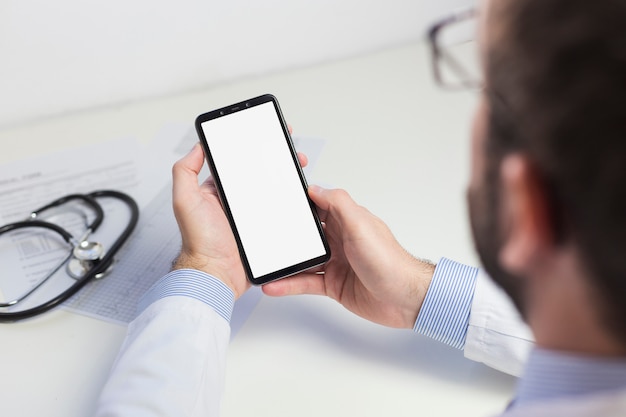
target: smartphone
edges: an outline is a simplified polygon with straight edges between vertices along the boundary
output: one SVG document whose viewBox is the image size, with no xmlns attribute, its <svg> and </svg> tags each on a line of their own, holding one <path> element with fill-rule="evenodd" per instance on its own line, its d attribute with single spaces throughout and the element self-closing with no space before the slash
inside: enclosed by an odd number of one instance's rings
<svg viewBox="0 0 626 417">
<path fill-rule="evenodd" d="M 314 205 L 307 195 L 307 184 L 285 121 L 276 98 L 268 94 L 205 113 L 197 117 L 195 124 L 220 200 L 233 232 L 247 277 L 252 284 L 259 285 L 295 274 L 325 263 L 330 258 L 330 250 Z"/>
</svg>

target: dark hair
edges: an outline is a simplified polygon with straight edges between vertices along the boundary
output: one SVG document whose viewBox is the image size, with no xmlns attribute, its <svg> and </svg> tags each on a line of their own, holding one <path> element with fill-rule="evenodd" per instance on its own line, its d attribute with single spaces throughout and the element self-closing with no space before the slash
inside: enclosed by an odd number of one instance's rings
<svg viewBox="0 0 626 417">
<path fill-rule="evenodd" d="M 490 18 L 490 32 L 487 61 L 487 87 L 503 100 L 491 99 L 489 150 L 494 155 L 515 151 L 525 152 L 545 179 L 554 200 L 555 233 L 562 238 L 573 239 L 577 244 L 607 330 L 626 345 L 626 0 L 517 0 L 494 3 L 495 10 Z"/>
</svg>

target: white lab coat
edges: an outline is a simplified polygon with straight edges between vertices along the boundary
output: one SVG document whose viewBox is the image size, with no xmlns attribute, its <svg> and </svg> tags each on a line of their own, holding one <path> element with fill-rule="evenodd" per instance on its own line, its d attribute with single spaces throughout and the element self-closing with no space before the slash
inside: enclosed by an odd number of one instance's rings
<svg viewBox="0 0 626 417">
<path fill-rule="evenodd" d="M 626 389 L 617 391 L 598 394 L 580 396 L 575 398 L 570 398 L 550 401 L 512 409 L 503 413 L 500 417 L 622 417 L 626 416 Z"/>
<path fill-rule="evenodd" d="M 161 299 L 150 305 L 129 326 L 126 338 L 99 399 L 95 416 L 100 417 L 156 417 L 219 416 L 220 402 L 224 385 L 226 354 L 230 336 L 230 327 L 227 321 L 206 304 L 193 298 L 174 296 Z"/>
<path fill-rule="evenodd" d="M 161 299 L 149 306 L 129 327 L 127 336 L 97 405 L 96 417 L 219 416 L 220 402 L 224 384 L 224 372 L 230 329 L 228 322 L 206 304 L 191 298 L 178 296 Z M 482 272 L 478 278 L 465 349 L 465 356 L 506 372 L 519 374 L 532 344 L 532 337 L 507 298 Z M 626 392 L 615 394 L 605 394 L 578 398 L 574 401 L 554 401 L 534 407 L 524 407 L 505 412 L 502 417 L 579 416 L 626 416 Z"/>
<path fill-rule="evenodd" d="M 534 339 L 528 326 L 524 323 L 509 297 L 481 270 L 479 270 L 475 288 L 464 352 L 465 358 L 484 363 L 491 367 L 512 375 L 520 376 L 531 349 L 534 345 Z"/>
</svg>

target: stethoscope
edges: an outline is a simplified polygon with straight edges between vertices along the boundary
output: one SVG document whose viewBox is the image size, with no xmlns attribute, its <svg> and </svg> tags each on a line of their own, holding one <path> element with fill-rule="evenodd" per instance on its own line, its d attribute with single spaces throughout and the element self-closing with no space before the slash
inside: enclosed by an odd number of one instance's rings
<svg viewBox="0 0 626 417">
<path fill-rule="evenodd" d="M 76 281 L 71 286 L 53 298 L 35 307 L 22 311 L 0 312 L 0 322 L 12 322 L 32 317 L 43 313 L 64 302 L 76 293 L 86 284 L 93 279 L 103 278 L 111 268 L 115 255 L 127 240 L 137 224 L 139 215 L 139 209 L 133 198 L 122 192 L 110 190 L 100 190 L 85 194 L 73 194 L 62 197 L 32 212 L 27 220 L 11 223 L 0 227 L 0 235 L 17 229 L 34 228 L 42 228 L 57 233 L 69 245 L 71 250 L 67 257 L 63 258 L 51 271 L 32 288 L 20 296 L 0 304 L 0 308 L 4 308 L 14 306 L 31 295 L 61 268 L 66 264 L 66 271 Z M 102 243 L 88 240 L 89 236 L 99 228 L 104 218 L 104 211 L 96 199 L 100 197 L 112 197 L 125 203 L 130 211 L 130 217 L 126 226 L 106 252 Z M 86 230 L 80 237 L 76 238 L 68 231 L 57 224 L 40 219 L 42 213 L 72 201 L 80 201 L 89 207 L 93 212 L 94 218 L 87 226 Z"/>
</svg>

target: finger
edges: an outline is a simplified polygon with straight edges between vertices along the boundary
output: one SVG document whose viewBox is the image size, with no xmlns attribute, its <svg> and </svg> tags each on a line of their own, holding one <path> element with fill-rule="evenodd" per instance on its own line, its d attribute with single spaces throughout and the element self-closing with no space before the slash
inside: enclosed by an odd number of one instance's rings
<svg viewBox="0 0 626 417">
<path fill-rule="evenodd" d="M 209 175 L 202 184 L 204 185 L 202 186 L 214 186 L 215 182 L 214 183 L 214 178 L 210 175 Z"/>
<path fill-rule="evenodd" d="M 318 266 L 306 270 L 300 274 L 319 274 L 324 272 L 327 265 L 323 264 Z"/>
<path fill-rule="evenodd" d="M 307 273 L 309 272 L 269 283 L 262 286 L 262 290 L 266 295 L 278 297 L 282 296 L 307 294 L 312 295 L 326 295 L 326 289 L 323 274 Z"/>
<path fill-rule="evenodd" d="M 309 196 L 318 207 L 323 210 L 327 211 L 330 208 L 329 191 L 317 185 L 310 185 L 308 188 L 308 192 Z"/>
<path fill-rule="evenodd" d="M 297 152 L 297 154 L 301 167 L 305 168 L 308 164 L 308 158 L 305 154 L 301 152 Z"/>
<path fill-rule="evenodd" d="M 204 160 L 204 155 L 199 143 L 197 143 L 188 154 L 176 162 L 172 168 L 173 184 L 173 198 L 176 200 L 197 191 L 198 187 L 198 175 L 202 167 Z"/>
<path fill-rule="evenodd" d="M 320 187 L 316 185 L 310 185 L 308 188 L 308 194 L 311 199 L 316 206 L 317 213 L 319 218 L 322 223 L 322 226 L 325 227 L 325 223 L 327 219 L 327 211 L 323 209 L 319 205 L 316 200 L 319 200 Z"/>
<path fill-rule="evenodd" d="M 202 184 L 201 188 L 209 191 L 213 193 L 216 193 L 217 191 L 215 183 L 213 176 L 209 175 Z"/>
<path fill-rule="evenodd" d="M 308 189 L 308 193 L 311 199 L 318 208 L 318 213 L 321 220 L 325 222 L 330 215 L 341 224 L 346 220 L 358 213 L 358 206 L 345 190 L 337 189 L 328 190 L 316 185 L 311 185 Z"/>
<path fill-rule="evenodd" d="M 291 125 L 289 123 L 288 126 L 288 130 L 290 134 L 293 134 L 293 129 Z"/>
</svg>

